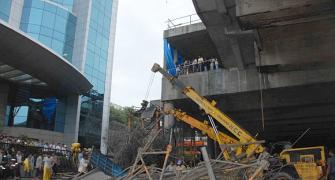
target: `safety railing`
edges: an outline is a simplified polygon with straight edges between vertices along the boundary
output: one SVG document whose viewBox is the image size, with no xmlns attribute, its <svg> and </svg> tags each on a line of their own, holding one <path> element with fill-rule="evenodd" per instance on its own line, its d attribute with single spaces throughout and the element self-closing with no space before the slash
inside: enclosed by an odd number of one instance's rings
<svg viewBox="0 0 335 180">
<path fill-rule="evenodd" d="M 193 24 L 202 22 L 198 15 L 196 14 L 193 14 L 189 15 L 173 19 L 169 19 L 166 21 L 167 25 L 167 28 L 170 29 L 176 28 L 179 27 Z"/>
</svg>

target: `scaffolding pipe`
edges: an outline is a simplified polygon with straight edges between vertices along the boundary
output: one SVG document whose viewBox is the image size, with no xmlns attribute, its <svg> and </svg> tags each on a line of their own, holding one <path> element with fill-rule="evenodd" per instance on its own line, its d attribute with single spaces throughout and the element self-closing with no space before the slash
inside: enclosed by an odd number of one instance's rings
<svg viewBox="0 0 335 180">
<path fill-rule="evenodd" d="M 205 161 L 205 165 L 207 169 L 208 173 L 209 180 L 216 180 L 212 167 L 210 163 L 209 157 L 207 151 L 206 147 L 202 147 L 200 148 L 204 161 Z"/>
</svg>

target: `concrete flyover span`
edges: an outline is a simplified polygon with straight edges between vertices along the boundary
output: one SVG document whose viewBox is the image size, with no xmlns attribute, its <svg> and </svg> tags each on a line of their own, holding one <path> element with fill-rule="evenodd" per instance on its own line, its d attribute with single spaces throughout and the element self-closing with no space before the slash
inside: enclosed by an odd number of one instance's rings
<svg viewBox="0 0 335 180">
<path fill-rule="evenodd" d="M 46 85 L 48 90 L 58 95 L 67 95 L 82 94 L 89 91 L 92 87 L 92 85 L 81 72 L 63 58 L 47 47 L 27 36 L 19 30 L 11 28 L 7 23 L 0 21 L 0 79 L 2 79 L 16 83 L 21 84 L 25 82 L 33 86 L 39 86 Z M 19 78 L 24 77 L 26 78 Z"/>
</svg>

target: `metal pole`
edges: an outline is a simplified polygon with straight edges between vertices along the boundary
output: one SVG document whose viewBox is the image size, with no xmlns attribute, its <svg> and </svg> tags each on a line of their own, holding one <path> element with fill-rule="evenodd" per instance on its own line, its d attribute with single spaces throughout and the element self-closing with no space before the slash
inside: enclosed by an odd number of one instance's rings
<svg viewBox="0 0 335 180">
<path fill-rule="evenodd" d="M 166 153 L 163 166 L 162 169 L 162 170 L 159 180 L 162 180 L 164 175 L 164 173 L 166 169 L 167 162 L 170 154 L 172 150 L 172 142 L 173 128 L 171 128 L 170 131 L 169 143 L 166 149 Z"/>
<path fill-rule="evenodd" d="M 207 169 L 208 173 L 209 180 L 216 180 L 212 167 L 210 163 L 206 147 L 202 147 L 200 148 L 204 161 L 205 161 L 205 165 Z"/>
</svg>

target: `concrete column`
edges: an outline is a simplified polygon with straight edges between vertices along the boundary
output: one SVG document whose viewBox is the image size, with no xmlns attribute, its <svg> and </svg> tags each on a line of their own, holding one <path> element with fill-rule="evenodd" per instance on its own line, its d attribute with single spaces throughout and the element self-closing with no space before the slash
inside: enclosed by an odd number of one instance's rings
<svg viewBox="0 0 335 180">
<path fill-rule="evenodd" d="M 67 98 L 66 111 L 65 118 L 64 137 L 64 143 L 68 145 L 70 145 L 73 143 L 78 141 L 79 123 L 80 112 L 81 104 L 80 105 L 81 99 L 79 95 L 72 95 L 74 96 L 70 96 Z"/>
<path fill-rule="evenodd" d="M 0 127 L 3 127 L 5 124 L 5 118 L 6 112 L 7 100 L 9 89 L 8 85 L 0 85 Z"/>
<path fill-rule="evenodd" d="M 165 129 L 169 129 L 173 127 L 175 123 L 175 119 L 173 115 L 164 115 L 164 127 Z M 166 103 L 168 102 L 164 103 L 163 107 L 164 109 L 164 111 L 168 111 L 169 110 L 174 109 L 174 107 L 173 103 Z"/>
<path fill-rule="evenodd" d="M 74 0 L 73 12 L 76 14 L 77 19 L 76 23 L 78 28 L 76 28 L 74 46 L 72 59 L 72 63 L 79 71 L 84 72 L 85 63 L 86 59 L 87 43 L 89 27 L 90 18 L 91 14 L 92 1 L 90 0 L 84 0 L 86 1 L 78 0 Z"/>
<path fill-rule="evenodd" d="M 101 138 L 100 149 L 102 154 L 107 154 L 108 148 L 109 127 L 110 106 L 111 85 L 112 81 L 112 77 L 113 61 L 114 51 L 115 37 L 117 12 L 118 0 L 114 0 L 112 6 L 112 18 L 110 26 L 109 43 L 108 58 L 106 70 L 105 93 L 104 91 L 103 113 L 102 118 Z"/>
<path fill-rule="evenodd" d="M 12 0 L 11 9 L 8 23 L 12 26 L 10 27 L 14 27 L 15 29 L 19 29 L 21 20 L 23 5 L 24 5 L 24 1 L 20 0 Z"/>
</svg>

